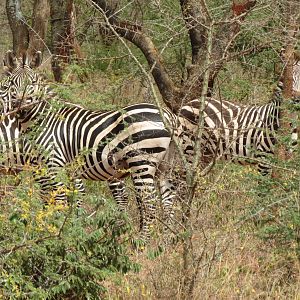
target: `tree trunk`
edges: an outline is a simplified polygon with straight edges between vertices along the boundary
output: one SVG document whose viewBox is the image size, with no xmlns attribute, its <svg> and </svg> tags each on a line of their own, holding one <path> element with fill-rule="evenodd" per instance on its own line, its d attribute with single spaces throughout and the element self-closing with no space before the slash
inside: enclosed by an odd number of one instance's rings
<svg viewBox="0 0 300 300">
<path fill-rule="evenodd" d="M 80 57 L 82 56 L 79 45 L 76 41 L 75 34 L 75 9 L 74 5 L 73 0 L 50 0 L 50 10 L 52 30 L 52 51 L 53 55 L 52 62 L 52 70 L 56 81 L 61 82 L 62 80 L 64 65 L 70 62 L 72 51 L 73 51 Z"/>
<path fill-rule="evenodd" d="M 33 10 L 32 23 L 32 27 L 29 33 L 29 44 L 28 51 L 29 55 L 33 55 L 36 51 L 42 51 L 45 47 L 45 39 L 47 31 L 48 21 L 50 12 L 48 2 L 47 0 L 35 0 Z"/>
<path fill-rule="evenodd" d="M 284 88 L 283 93 L 284 99 L 289 99 L 293 98 L 294 94 L 293 85 L 293 80 L 295 57 L 295 47 L 297 42 L 296 38 L 296 34 L 299 29 L 298 21 L 299 23 L 299 16 L 297 15 L 299 11 L 299 3 L 289 1 L 286 3 L 287 7 L 286 15 L 287 31 L 285 35 L 285 40 L 284 63 L 283 82 Z M 288 111 L 287 109 L 282 109 L 281 116 L 281 127 L 279 131 L 279 137 L 291 136 L 291 131 L 295 132 L 297 130 L 292 123 L 297 117 L 297 113 Z M 291 149 L 282 143 L 279 143 L 277 155 L 278 159 L 283 160 L 287 160 L 292 158 L 292 153 Z M 286 105 L 283 103 L 283 107 Z M 275 173 L 275 178 L 277 175 Z"/>
<path fill-rule="evenodd" d="M 28 47 L 29 37 L 28 29 L 26 21 L 23 16 L 21 10 L 21 0 L 7 0 L 6 3 L 6 10 L 8 19 L 12 33 L 13 37 L 13 50 L 16 56 L 19 57 L 24 53 L 25 53 Z"/>
<path fill-rule="evenodd" d="M 103 0 L 92 0 L 93 5 L 103 15 L 106 22 L 111 31 L 129 41 L 139 48 L 143 53 L 147 61 L 153 77 L 157 85 L 161 95 L 166 105 L 174 112 L 178 112 L 182 105 L 187 102 L 201 96 L 203 83 L 203 78 L 206 71 L 204 66 L 207 37 L 207 29 L 211 26 L 217 26 L 212 19 L 204 1 L 199 2 L 188 0 L 181 0 L 180 2 L 186 26 L 189 31 L 192 53 L 192 64 L 188 68 L 188 80 L 181 86 L 176 86 L 174 82 L 170 77 L 164 64 L 160 53 L 151 38 L 144 32 L 142 27 L 136 23 L 120 20 L 117 14 L 107 1 Z M 256 0 L 242 0 L 242 4 L 236 7 L 235 0 L 230 13 L 230 20 L 222 23 L 216 31 L 214 42 L 217 46 L 213 48 L 212 55 L 212 63 L 209 68 L 210 73 L 209 86 L 212 89 L 214 80 L 219 71 L 227 59 L 227 53 L 241 28 L 241 24 L 249 10 L 256 5 Z M 222 34 L 223 40 L 221 44 L 218 42 L 219 38 L 218 34 Z"/>
</svg>

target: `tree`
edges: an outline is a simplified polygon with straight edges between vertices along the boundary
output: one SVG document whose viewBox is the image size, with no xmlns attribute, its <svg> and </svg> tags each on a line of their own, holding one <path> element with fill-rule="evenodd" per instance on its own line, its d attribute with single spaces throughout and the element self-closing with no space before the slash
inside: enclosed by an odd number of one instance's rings
<svg viewBox="0 0 300 300">
<path fill-rule="evenodd" d="M 17 56 L 19 56 L 24 52 L 27 50 L 29 41 L 29 35 L 28 30 L 27 23 L 22 14 L 21 9 L 21 4 L 20 0 L 7 0 L 6 3 L 6 7 L 7 15 L 11 29 L 13 37 L 13 50 Z"/>
<path fill-rule="evenodd" d="M 240 31 L 242 23 L 249 12 L 255 5 L 257 1 L 247 0 L 241 2 L 233 1 L 231 9 L 225 14 L 222 21 L 217 22 L 210 13 L 205 1 L 196 2 L 194 1 L 180 1 L 180 4 L 185 24 L 189 34 L 192 56 L 192 62 L 187 69 L 187 77 L 179 87 L 169 75 L 165 66 L 161 55 L 152 39 L 147 35 L 145 30 L 142 25 L 125 20 L 120 19 L 117 12 L 108 5 L 107 1 L 99 0 L 91 1 L 95 8 L 101 12 L 109 26 L 120 36 L 131 42 L 142 51 L 147 61 L 153 77 L 166 104 L 174 111 L 178 111 L 182 104 L 201 95 L 202 85 L 204 78 L 205 68 L 204 63 L 209 41 L 208 36 L 211 31 L 211 43 L 213 44 L 210 60 L 214 62 L 208 66 L 209 74 L 208 83 L 211 90 L 213 87 L 215 78 L 226 60 L 228 60 L 229 50 L 232 46 Z"/>
<path fill-rule="evenodd" d="M 28 50 L 32 54 L 36 51 L 42 51 L 45 46 L 44 40 L 46 35 L 49 12 L 47 0 L 35 0 L 33 8 L 33 12 L 31 22 L 24 17 L 22 13 L 22 0 L 6 0 L 6 9 L 9 22 L 13 37 L 13 50 L 17 57 L 21 56 L 25 52 Z"/>
<path fill-rule="evenodd" d="M 286 1 L 286 3 L 282 4 L 283 15 L 285 23 L 284 30 L 284 49 L 282 57 L 284 66 L 282 75 L 283 79 L 283 86 L 284 90 L 283 92 L 284 98 L 288 100 L 294 98 L 293 82 L 293 70 L 295 63 L 295 59 L 297 62 L 297 52 L 295 51 L 298 42 L 297 35 L 299 35 L 299 29 L 300 15 L 299 13 L 300 5 L 294 1 Z M 297 120 L 297 114 L 288 110 L 286 106 L 282 113 L 282 123 L 280 131 L 281 141 L 285 136 L 289 136 L 292 129 L 290 128 L 297 126 L 297 124 L 293 124 L 293 120 Z M 290 159 L 292 154 L 290 150 L 287 146 L 279 142 L 278 153 L 278 158 L 282 160 L 286 160 Z"/>
<path fill-rule="evenodd" d="M 69 0 L 65 1 L 61 0 L 60 1 L 50 0 L 51 22 L 52 36 L 52 68 L 54 76 L 56 81 L 61 82 L 62 80 L 64 65 L 70 62 L 72 54 L 76 54 L 77 58 L 82 58 L 82 54 L 78 43 L 76 39 L 75 32 L 75 27 L 76 17 L 75 6 L 73 0 Z"/>
<path fill-rule="evenodd" d="M 29 53 L 30 56 L 34 54 L 36 51 L 41 51 L 45 48 L 46 44 L 45 40 L 48 26 L 49 15 L 50 13 L 49 7 L 48 0 L 35 0 L 34 3 L 33 7 L 32 20 L 32 27 L 29 28 L 29 45 L 28 49 Z"/>
</svg>

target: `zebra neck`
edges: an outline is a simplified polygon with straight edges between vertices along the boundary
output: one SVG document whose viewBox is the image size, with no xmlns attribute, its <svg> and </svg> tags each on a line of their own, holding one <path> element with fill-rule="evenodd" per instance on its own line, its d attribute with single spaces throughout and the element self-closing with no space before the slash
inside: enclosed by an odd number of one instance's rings
<svg viewBox="0 0 300 300">
<path fill-rule="evenodd" d="M 21 111 L 19 115 L 19 122 L 22 129 L 25 130 L 31 125 L 34 124 L 41 124 L 48 114 L 50 110 L 51 106 L 48 102 L 44 101 L 42 101 L 38 104 L 33 106 L 31 109 L 27 110 Z"/>
</svg>

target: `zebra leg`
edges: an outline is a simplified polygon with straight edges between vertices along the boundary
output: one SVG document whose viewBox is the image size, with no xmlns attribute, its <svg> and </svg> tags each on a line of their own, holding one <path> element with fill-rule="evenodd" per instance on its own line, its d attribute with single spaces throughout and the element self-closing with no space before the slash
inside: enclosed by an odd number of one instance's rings
<svg viewBox="0 0 300 300">
<path fill-rule="evenodd" d="M 82 179 L 77 178 L 73 180 L 73 182 L 75 190 L 79 195 L 76 201 L 76 205 L 77 209 L 81 208 L 83 200 L 82 197 L 85 196 L 85 187 L 83 183 Z"/>
<path fill-rule="evenodd" d="M 51 203 L 52 201 L 56 204 L 61 204 L 66 207 L 70 201 L 68 201 L 68 192 L 67 186 L 63 183 L 55 180 L 56 176 L 54 175 L 52 176 L 40 176 L 35 179 L 40 185 L 41 189 L 41 196 L 45 203 Z M 85 189 L 83 183 L 81 179 L 75 179 L 73 182 L 74 187 L 73 191 L 77 190 L 80 195 L 76 202 L 76 207 L 80 209 L 82 202 L 82 196 L 85 195 Z"/>
<path fill-rule="evenodd" d="M 156 210 L 156 206 L 158 199 L 155 187 L 154 180 L 155 168 L 148 167 L 146 172 L 145 169 L 138 170 L 132 174 L 132 178 L 133 182 L 136 192 L 136 199 L 138 204 L 140 215 L 140 238 L 143 242 L 147 242 L 150 238 L 150 229 L 153 225 L 155 217 Z M 149 170 L 154 169 L 152 172 Z"/>
<path fill-rule="evenodd" d="M 272 169 L 268 164 L 260 163 L 257 165 L 257 169 L 260 174 L 264 176 L 269 175 L 271 173 Z"/>
<path fill-rule="evenodd" d="M 65 185 L 61 182 L 56 182 L 55 180 L 55 176 L 40 176 L 35 179 L 39 184 L 40 185 L 40 189 L 41 197 L 45 203 L 46 204 L 52 203 L 55 204 L 62 204 L 63 206 L 67 206 L 67 198 L 66 189 Z"/>
<path fill-rule="evenodd" d="M 163 219 L 165 230 L 169 229 L 171 224 L 174 219 L 174 204 L 176 193 L 175 189 L 175 185 L 174 176 L 177 174 L 176 169 L 179 163 L 176 146 L 174 141 L 171 142 L 164 158 L 160 165 L 158 170 L 159 174 L 158 178 L 159 182 L 159 188 L 161 200 L 161 203 L 163 211 Z"/>
<path fill-rule="evenodd" d="M 126 211 L 128 204 L 128 195 L 126 191 L 126 187 L 124 181 L 122 180 L 113 180 L 108 183 L 110 190 L 117 204 L 119 211 L 124 212 Z"/>
<path fill-rule="evenodd" d="M 262 147 L 258 147 L 258 153 L 256 154 L 256 158 L 263 161 L 259 163 L 258 162 L 257 168 L 258 172 L 262 175 L 265 176 L 271 174 L 272 170 L 272 169 L 268 163 L 267 160 L 267 155 L 270 154 L 275 154 L 269 150 L 270 151 L 264 151 Z M 267 162 L 263 162 L 264 160 Z"/>
<path fill-rule="evenodd" d="M 163 220 L 165 224 L 166 229 L 171 225 L 174 218 L 174 203 L 176 195 L 175 192 L 175 187 L 171 180 L 167 179 L 162 175 L 161 175 L 159 180 L 159 184 L 161 197 L 163 212 Z"/>
</svg>

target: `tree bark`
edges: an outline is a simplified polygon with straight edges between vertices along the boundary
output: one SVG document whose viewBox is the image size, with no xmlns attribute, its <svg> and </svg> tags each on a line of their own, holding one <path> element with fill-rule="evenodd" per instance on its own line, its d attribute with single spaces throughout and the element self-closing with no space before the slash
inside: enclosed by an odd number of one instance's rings
<svg viewBox="0 0 300 300">
<path fill-rule="evenodd" d="M 294 65 L 296 57 L 295 50 L 296 45 L 297 41 L 296 39 L 296 35 L 299 31 L 299 12 L 300 4 L 289 0 L 286 4 L 287 5 L 286 16 L 287 31 L 285 35 L 285 48 L 283 58 L 284 62 L 283 81 L 283 98 L 288 100 L 294 97 L 293 77 L 294 71 Z M 282 137 L 291 135 L 291 131 L 298 131 L 291 122 L 297 119 L 297 113 L 288 111 L 287 109 L 282 109 L 281 116 L 281 127 L 278 135 Z M 279 143 L 277 157 L 281 160 L 287 160 L 292 158 L 292 149 L 281 143 Z M 283 103 L 283 107 L 286 105 Z"/>
<path fill-rule="evenodd" d="M 50 12 L 49 7 L 48 1 L 46 0 L 35 0 L 33 8 L 32 23 L 32 28 L 30 28 L 29 35 L 29 43 L 28 52 L 31 56 L 37 51 L 42 51 L 45 47 L 45 38 L 46 36 L 49 17 Z"/>
<path fill-rule="evenodd" d="M 76 40 L 75 35 L 75 9 L 74 5 L 73 0 L 50 0 L 50 11 L 52 30 L 51 29 L 52 37 L 52 51 L 53 55 L 52 62 L 52 70 L 56 81 L 61 82 L 64 70 L 64 66 L 70 62 L 72 53 L 76 53 L 79 58 L 83 57 L 82 56 L 79 45 Z"/>
<path fill-rule="evenodd" d="M 141 26 L 127 21 L 120 20 L 114 11 L 105 0 L 91 0 L 95 8 L 105 16 L 106 20 L 118 35 L 126 39 L 138 47 L 143 53 L 148 63 L 150 70 L 166 105 L 175 112 L 179 110 L 183 104 L 193 99 L 197 98 L 201 95 L 203 79 L 206 70 L 203 64 L 205 60 L 205 50 L 207 47 L 207 29 L 212 26 L 213 21 L 204 0 L 199 2 L 191 0 L 180 0 L 183 16 L 189 33 L 192 50 L 192 65 L 188 67 L 188 79 L 182 86 L 178 87 L 170 77 L 165 67 L 161 56 L 150 37 L 146 35 Z M 244 19 L 248 11 L 255 5 L 256 1 L 252 0 L 243 0 L 243 3 L 237 8 L 233 4 L 232 9 L 231 18 L 221 26 L 214 38 L 214 44 L 216 44 L 212 52 L 212 63 L 209 70 L 210 75 L 209 80 L 209 87 L 212 88 L 214 80 L 216 76 L 226 60 L 226 54 L 236 37 L 241 27 L 241 23 Z M 222 33 L 222 43 L 218 41 L 221 33 Z"/>
<path fill-rule="evenodd" d="M 28 47 L 29 39 L 29 34 L 27 25 L 26 21 L 23 16 L 21 10 L 21 0 L 7 0 L 6 3 L 6 10 L 8 19 L 12 33 L 13 39 L 13 50 L 16 56 L 18 57 L 22 56 L 23 53 L 25 53 Z"/>
</svg>

